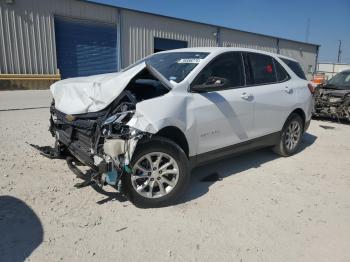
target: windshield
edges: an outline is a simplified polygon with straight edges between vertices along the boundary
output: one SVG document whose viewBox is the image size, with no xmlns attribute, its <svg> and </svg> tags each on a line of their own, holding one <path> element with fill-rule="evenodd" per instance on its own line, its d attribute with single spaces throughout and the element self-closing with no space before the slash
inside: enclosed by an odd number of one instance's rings
<svg viewBox="0 0 350 262">
<path fill-rule="evenodd" d="M 342 72 L 337 74 L 327 82 L 327 85 L 332 86 L 339 87 L 337 88 L 344 89 L 350 89 L 350 71 L 345 71 L 347 72 Z"/>
<path fill-rule="evenodd" d="M 159 53 L 151 56 L 139 61 L 136 63 L 124 69 L 123 71 L 126 71 L 135 66 L 145 61 L 152 66 L 167 79 L 174 81 L 178 83 L 182 81 L 209 53 L 201 52 L 171 52 L 169 53 Z"/>
</svg>

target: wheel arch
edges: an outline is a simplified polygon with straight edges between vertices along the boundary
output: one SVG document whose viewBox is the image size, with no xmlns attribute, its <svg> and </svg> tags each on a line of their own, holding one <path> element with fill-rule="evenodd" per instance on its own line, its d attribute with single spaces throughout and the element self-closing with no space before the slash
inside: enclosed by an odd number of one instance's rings
<svg viewBox="0 0 350 262">
<path fill-rule="evenodd" d="M 175 143 L 183 150 L 187 157 L 189 157 L 189 145 L 187 139 L 185 135 L 178 127 L 172 126 L 167 126 L 158 131 L 155 135 L 158 136 L 169 139 Z"/>
<path fill-rule="evenodd" d="M 291 112 L 287 119 L 293 114 L 297 114 L 298 115 L 302 118 L 304 127 L 305 129 L 306 121 L 306 115 L 303 109 L 299 108 L 297 108 Z"/>
</svg>

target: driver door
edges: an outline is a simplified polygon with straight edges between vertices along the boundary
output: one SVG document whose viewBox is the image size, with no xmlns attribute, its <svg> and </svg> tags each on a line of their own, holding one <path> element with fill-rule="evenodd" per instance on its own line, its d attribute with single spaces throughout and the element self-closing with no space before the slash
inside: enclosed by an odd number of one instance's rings
<svg viewBox="0 0 350 262">
<path fill-rule="evenodd" d="M 223 148 L 246 141 L 252 138 L 254 119 L 254 113 L 253 98 L 251 94 L 251 87 L 245 87 L 245 81 L 242 56 L 240 52 L 229 52 L 220 55 L 212 60 L 199 74 L 190 86 L 204 87 L 209 85 L 213 87 L 212 83 L 225 83 L 222 85 L 218 84 L 216 89 L 210 88 L 210 91 L 193 92 L 193 101 L 191 110 L 194 111 L 196 122 L 197 146 L 197 154 L 200 154 Z"/>
</svg>

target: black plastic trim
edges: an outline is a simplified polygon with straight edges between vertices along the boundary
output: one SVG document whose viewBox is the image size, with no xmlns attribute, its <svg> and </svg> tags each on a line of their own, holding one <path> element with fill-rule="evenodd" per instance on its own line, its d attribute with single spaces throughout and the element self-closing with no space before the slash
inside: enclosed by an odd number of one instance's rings
<svg viewBox="0 0 350 262">
<path fill-rule="evenodd" d="M 281 136 L 281 132 L 276 132 L 274 133 L 240 143 L 222 148 L 194 156 L 190 157 L 190 161 L 191 167 L 199 166 L 211 162 L 211 161 L 229 157 L 235 155 L 251 151 L 255 149 L 267 147 L 276 145 L 279 141 Z"/>
</svg>

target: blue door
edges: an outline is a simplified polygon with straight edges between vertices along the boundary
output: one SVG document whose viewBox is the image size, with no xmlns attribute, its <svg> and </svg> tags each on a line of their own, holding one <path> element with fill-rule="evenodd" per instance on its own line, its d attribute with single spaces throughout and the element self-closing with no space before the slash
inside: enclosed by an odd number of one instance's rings
<svg viewBox="0 0 350 262">
<path fill-rule="evenodd" d="M 56 41 L 57 63 L 62 79 L 73 77 L 84 76 L 113 72 L 117 71 L 118 60 L 117 53 L 117 27 L 116 25 L 62 17 L 55 17 L 55 33 Z"/>
<path fill-rule="evenodd" d="M 154 40 L 154 53 L 158 53 L 157 52 L 169 50 L 183 48 L 187 48 L 187 44 L 189 44 L 185 41 L 177 40 L 170 39 L 160 38 L 155 37 Z"/>
</svg>

